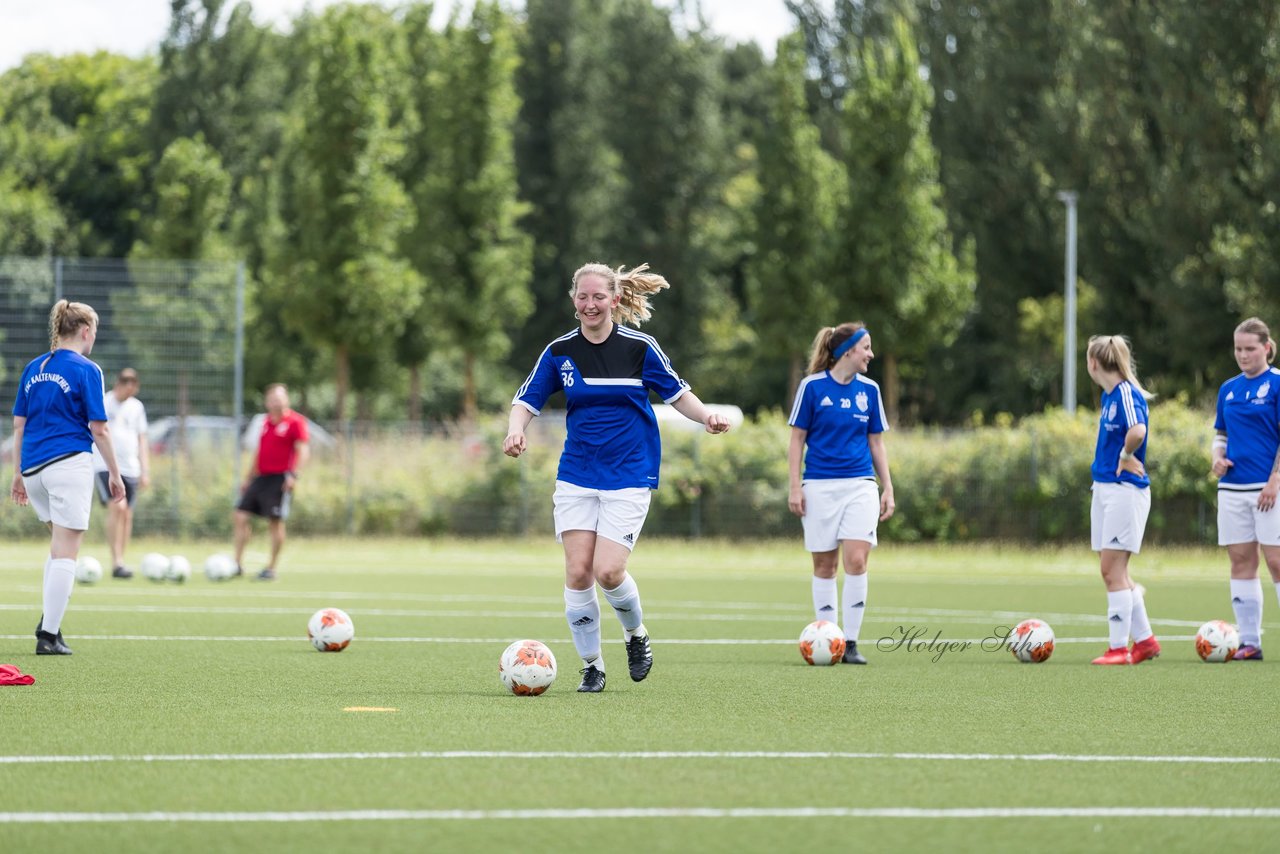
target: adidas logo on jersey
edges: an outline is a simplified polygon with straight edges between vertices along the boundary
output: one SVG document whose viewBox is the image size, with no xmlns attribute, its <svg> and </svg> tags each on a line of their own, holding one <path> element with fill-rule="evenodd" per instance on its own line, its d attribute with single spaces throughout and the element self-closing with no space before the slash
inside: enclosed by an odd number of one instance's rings
<svg viewBox="0 0 1280 854">
<path fill-rule="evenodd" d="M 572 370 L 573 368 L 572 362 L 570 360 L 566 359 L 561 366 L 561 370 Z"/>
<path fill-rule="evenodd" d="M 825 396 L 820 402 L 820 406 L 834 406 L 833 401 L 829 397 Z"/>
</svg>

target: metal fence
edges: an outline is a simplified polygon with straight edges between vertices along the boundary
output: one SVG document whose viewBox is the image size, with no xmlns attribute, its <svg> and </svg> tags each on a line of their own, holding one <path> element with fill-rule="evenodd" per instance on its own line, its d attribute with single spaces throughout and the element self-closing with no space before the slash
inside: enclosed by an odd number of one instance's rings
<svg viewBox="0 0 1280 854">
<path fill-rule="evenodd" d="M 154 430 L 166 432 L 168 446 L 180 451 L 187 443 L 198 418 L 221 418 L 235 430 L 243 421 L 244 267 L 238 263 L 109 259 L 0 257 L 0 385 L 10 406 L 25 364 L 49 350 L 49 310 L 61 298 L 91 305 L 99 315 L 99 332 L 91 358 L 102 367 L 108 389 L 118 371 L 129 366 L 139 371 L 140 395 Z M 216 490 L 229 503 L 241 465 L 239 445 L 233 442 L 228 455 L 199 463 L 199 481 L 187 465 L 164 465 L 166 505 L 149 510 L 166 529 L 181 528 L 184 490 Z M 12 449 L 5 446 L 4 461 L 11 464 Z M 1 432 L 7 438 L 11 427 L 4 418 Z M 177 454 L 175 460 L 191 460 L 190 454 Z"/>
</svg>

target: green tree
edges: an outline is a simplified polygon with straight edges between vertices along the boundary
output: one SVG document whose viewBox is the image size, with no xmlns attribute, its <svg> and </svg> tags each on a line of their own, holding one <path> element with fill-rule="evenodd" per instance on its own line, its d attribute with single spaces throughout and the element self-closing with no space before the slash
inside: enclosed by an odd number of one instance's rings
<svg viewBox="0 0 1280 854">
<path fill-rule="evenodd" d="M 926 366 L 915 354 L 923 354 L 932 343 L 946 345 L 955 339 L 973 302 L 972 251 L 966 247 L 956 252 L 941 203 L 937 155 L 928 136 L 928 110 L 932 91 L 919 74 L 919 60 L 908 22 L 899 18 L 888 38 L 865 42 L 859 54 L 859 76 L 844 102 L 844 126 L 848 136 L 844 157 L 848 191 L 840 217 L 837 265 L 828 277 L 834 282 L 848 282 L 840 291 L 840 316 L 864 318 L 881 343 L 886 405 L 891 418 L 899 418 L 900 366 L 920 377 Z"/>
<path fill-rule="evenodd" d="M 835 242 L 835 224 L 844 177 L 840 165 L 821 148 L 818 130 L 809 117 L 805 96 L 805 58 L 800 37 L 793 35 L 779 41 L 775 63 L 768 78 L 767 117 L 759 136 L 759 194 L 756 200 L 754 255 L 748 265 L 747 276 L 751 324 L 759 339 L 761 356 L 787 366 L 788 399 L 793 397 L 802 374 L 809 332 L 830 324 L 838 301 L 826 275 L 832 266 L 831 249 Z"/>
<path fill-rule="evenodd" d="M 388 12 L 374 6 L 335 5 L 300 27 L 301 85 L 294 102 L 281 191 L 281 245 L 264 290 L 275 291 L 277 300 L 287 306 L 286 325 L 323 346 L 334 358 L 337 417 L 346 417 L 353 356 L 387 351 L 420 300 L 418 277 L 398 249 L 400 237 L 413 224 L 414 214 L 408 196 L 391 169 L 402 154 L 402 144 L 390 125 L 392 77 L 398 68 L 394 53 L 399 32 Z"/>
<path fill-rule="evenodd" d="M 610 261 L 611 238 L 619 232 L 619 198 L 625 183 L 615 142 L 619 130 L 610 124 L 609 102 L 614 93 L 606 70 L 612 62 L 607 24 L 609 4 L 580 0 L 528 0 L 516 80 L 521 106 L 517 128 L 516 149 L 520 195 L 530 204 L 521 224 L 534 240 L 532 287 L 536 306 L 528 321 L 517 331 L 516 354 L 522 364 L 530 364 L 549 339 L 563 332 L 573 320 L 568 295 L 573 270 L 590 261 Z"/>
<path fill-rule="evenodd" d="M 517 224 L 526 207 L 519 202 L 512 133 L 520 105 L 513 82 L 517 56 L 512 18 L 495 3 L 481 2 L 476 4 L 468 26 L 453 20 L 444 32 L 445 51 L 438 77 L 440 109 L 425 130 L 431 154 L 421 181 L 413 192 L 428 240 L 415 253 L 420 272 L 429 280 L 429 305 L 441 329 L 463 356 L 463 417 L 473 420 L 477 412 L 475 375 L 478 366 L 496 364 L 510 349 L 510 327 L 518 327 L 532 310 L 532 297 L 528 289 L 531 241 Z"/>
</svg>

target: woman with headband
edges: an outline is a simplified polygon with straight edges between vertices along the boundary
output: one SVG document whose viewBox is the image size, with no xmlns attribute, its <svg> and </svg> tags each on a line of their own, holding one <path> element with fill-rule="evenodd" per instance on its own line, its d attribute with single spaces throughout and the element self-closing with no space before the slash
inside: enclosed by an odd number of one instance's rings
<svg viewBox="0 0 1280 854">
<path fill-rule="evenodd" d="M 877 543 L 877 524 L 893 515 L 895 502 L 883 432 L 888 429 L 878 384 L 863 375 L 874 356 L 869 329 L 860 321 L 821 329 L 814 340 L 807 374 L 799 386 L 789 420 L 792 430 L 788 456 L 790 476 L 789 509 L 802 518 L 806 549 L 812 553 L 813 567 L 812 592 L 816 619 L 836 622 L 839 610 L 846 640 L 843 663 L 867 664 L 857 647 L 867 599 L 867 564 L 870 551 Z M 845 579 L 842 602 L 838 610 L 836 573 L 843 552 Z"/>
</svg>

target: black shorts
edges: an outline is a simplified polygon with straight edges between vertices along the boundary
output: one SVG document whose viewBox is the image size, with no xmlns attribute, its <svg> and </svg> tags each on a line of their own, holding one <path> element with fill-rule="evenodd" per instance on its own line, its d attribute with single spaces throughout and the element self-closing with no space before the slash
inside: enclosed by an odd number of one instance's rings
<svg viewBox="0 0 1280 854">
<path fill-rule="evenodd" d="M 101 505 L 107 505 L 111 499 L 109 487 L 109 471 L 98 471 L 96 475 L 96 491 Z M 127 507 L 133 508 L 136 502 L 139 478 L 122 476 L 125 489 Z"/>
<path fill-rule="evenodd" d="M 258 475 L 246 488 L 237 506 L 239 510 L 270 519 L 284 520 L 288 518 L 292 494 L 284 492 L 285 474 Z"/>
</svg>

